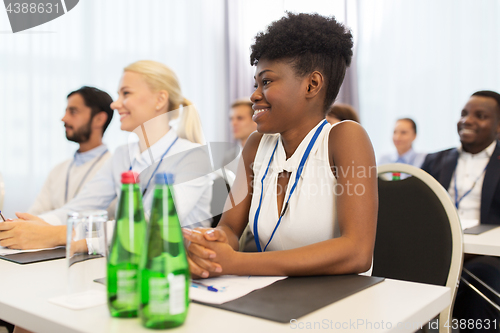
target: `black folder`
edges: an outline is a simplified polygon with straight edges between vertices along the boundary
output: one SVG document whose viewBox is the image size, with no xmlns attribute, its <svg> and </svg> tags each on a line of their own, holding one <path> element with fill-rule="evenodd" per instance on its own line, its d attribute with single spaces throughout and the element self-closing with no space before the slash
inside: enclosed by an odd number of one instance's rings
<svg viewBox="0 0 500 333">
<path fill-rule="evenodd" d="M 480 224 L 474 227 L 468 228 L 464 230 L 464 234 L 469 234 L 478 235 L 480 234 L 496 228 L 500 226 L 492 224 L 491 224 Z"/>
<path fill-rule="evenodd" d="M 201 304 L 283 323 L 289 323 L 291 319 L 296 319 L 323 307 L 340 300 L 378 283 L 383 281 L 384 278 L 355 275 L 340 275 L 334 276 L 291 277 L 278 281 L 264 288 L 252 292 L 238 299 L 222 304 L 212 304 L 197 302 Z"/>
<path fill-rule="evenodd" d="M 36 251 L 34 252 L 27 252 L 5 255 L 0 255 L 0 259 L 8 260 L 9 261 L 20 264 L 26 264 L 40 262 L 57 259 L 65 258 L 66 254 L 66 248 L 56 248 L 56 249 Z"/>
</svg>

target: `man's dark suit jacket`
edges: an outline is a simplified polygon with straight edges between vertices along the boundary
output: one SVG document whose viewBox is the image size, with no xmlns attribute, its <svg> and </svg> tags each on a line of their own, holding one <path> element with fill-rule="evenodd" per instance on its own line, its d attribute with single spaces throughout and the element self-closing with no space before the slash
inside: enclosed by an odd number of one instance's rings
<svg viewBox="0 0 500 333">
<path fill-rule="evenodd" d="M 480 223 L 485 224 L 496 224 L 500 225 L 500 143 L 498 140 L 495 148 L 487 166 L 482 189 L 481 200 Z M 421 168 L 433 176 L 447 191 L 450 185 L 453 173 L 457 165 L 459 154 L 458 149 L 454 148 L 427 155 L 427 156 Z"/>
</svg>

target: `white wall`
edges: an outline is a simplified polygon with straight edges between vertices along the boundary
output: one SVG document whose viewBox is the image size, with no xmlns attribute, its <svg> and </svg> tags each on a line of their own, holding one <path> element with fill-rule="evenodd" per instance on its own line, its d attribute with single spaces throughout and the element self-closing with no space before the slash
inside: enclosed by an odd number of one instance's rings
<svg viewBox="0 0 500 333">
<path fill-rule="evenodd" d="M 392 150 L 392 132 L 395 120 L 402 117 L 411 117 L 416 121 L 418 128 L 416 147 L 419 151 L 432 152 L 459 145 L 459 141 L 456 126 L 461 110 L 472 93 L 479 90 L 489 90 L 500 91 L 500 18 L 500 2 L 493 0 L 474 1 L 470 0 L 360 0 L 358 8 L 358 64 L 361 122 L 368 132 L 378 155 Z"/>
</svg>

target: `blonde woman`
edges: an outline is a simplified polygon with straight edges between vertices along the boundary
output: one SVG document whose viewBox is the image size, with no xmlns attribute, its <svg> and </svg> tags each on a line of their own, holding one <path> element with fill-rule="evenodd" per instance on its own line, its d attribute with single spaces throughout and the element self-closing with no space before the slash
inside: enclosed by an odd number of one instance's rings
<svg viewBox="0 0 500 333">
<path fill-rule="evenodd" d="M 196 110 L 182 94 L 177 77 L 173 71 L 163 64 L 152 61 L 138 61 L 126 67 L 119 84 L 118 97 L 110 106 L 120 114 L 121 129 L 138 135 L 139 141 L 119 147 L 93 179 L 89 181 L 76 197 L 61 208 L 36 217 L 29 214 L 17 213 L 19 219 L 0 224 L 0 246 L 16 249 L 32 249 L 64 245 L 66 241 L 66 214 L 70 211 L 80 211 L 92 209 L 105 209 L 113 199 L 119 195 L 121 187 L 121 173 L 128 170 L 139 172 L 145 212 L 148 218 L 152 202 L 155 174 L 167 171 L 175 175 L 176 206 L 182 225 L 186 227 L 209 226 L 211 219 L 210 206 L 212 191 L 212 181 L 207 175 L 211 170 L 207 152 L 201 145 L 203 138 L 199 117 Z M 177 132 L 168 125 L 172 115 L 177 116 L 178 109 L 183 106 Z"/>
</svg>

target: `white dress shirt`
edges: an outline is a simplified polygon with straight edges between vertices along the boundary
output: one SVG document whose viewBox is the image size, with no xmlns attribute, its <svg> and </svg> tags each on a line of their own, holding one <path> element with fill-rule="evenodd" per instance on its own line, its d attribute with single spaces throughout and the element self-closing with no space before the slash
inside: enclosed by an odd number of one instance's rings
<svg viewBox="0 0 500 333">
<path fill-rule="evenodd" d="M 471 227 L 479 224 L 480 217 L 481 197 L 482 189 L 486 167 L 496 146 L 496 141 L 493 141 L 486 149 L 476 154 L 471 154 L 464 151 L 462 147 L 458 148 L 460 154 L 458 160 L 457 166 L 451 180 L 448 191 L 453 202 L 459 201 L 458 214 L 463 227 Z M 455 184 L 458 193 L 455 196 Z M 466 194 L 469 190 L 470 192 Z"/>
<path fill-rule="evenodd" d="M 103 144 L 84 153 L 76 152 L 73 158 L 67 160 L 59 164 L 52 169 L 36 199 L 28 211 L 29 214 L 37 215 L 60 208 L 78 194 L 87 182 L 91 180 L 99 170 L 111 156 L 106 146 Z"/>
<path fill-rule="evenodd" d="M 147 219 L 149 219 L 154 189 L 154 174 L 162 172 L 173 173 L 175 177 L 174 190 L 176 207 L 182 226 L 194 227 L 201 226 L 209 226 L 211 221 L 210 207 L 212 192 L 212 181 L 208 175 L 212 171 L 206 148 L 184 139 L 178 138 L 174 130 L 170 131 L 148 149 L 140 154 L 139 142 L 133 143 L 119 147 L 113 155 L 96 175 L 93 180 L 87 183 L 80 194 L 61 208 L 40 216 L 47 222 L 56 225 L 66 224 L 67 212 L 100 209 L 106 209 L 111 201 L 121 194 L 121 174 L 130 169 L 139 173 L 140 186 L 142 191 L 146 190 L 143 200 L 144 210 Z M 156 173 L 154 171 L 163 155 L 171 145 L 171 148 L 166 155 Z"/>
</svg>

